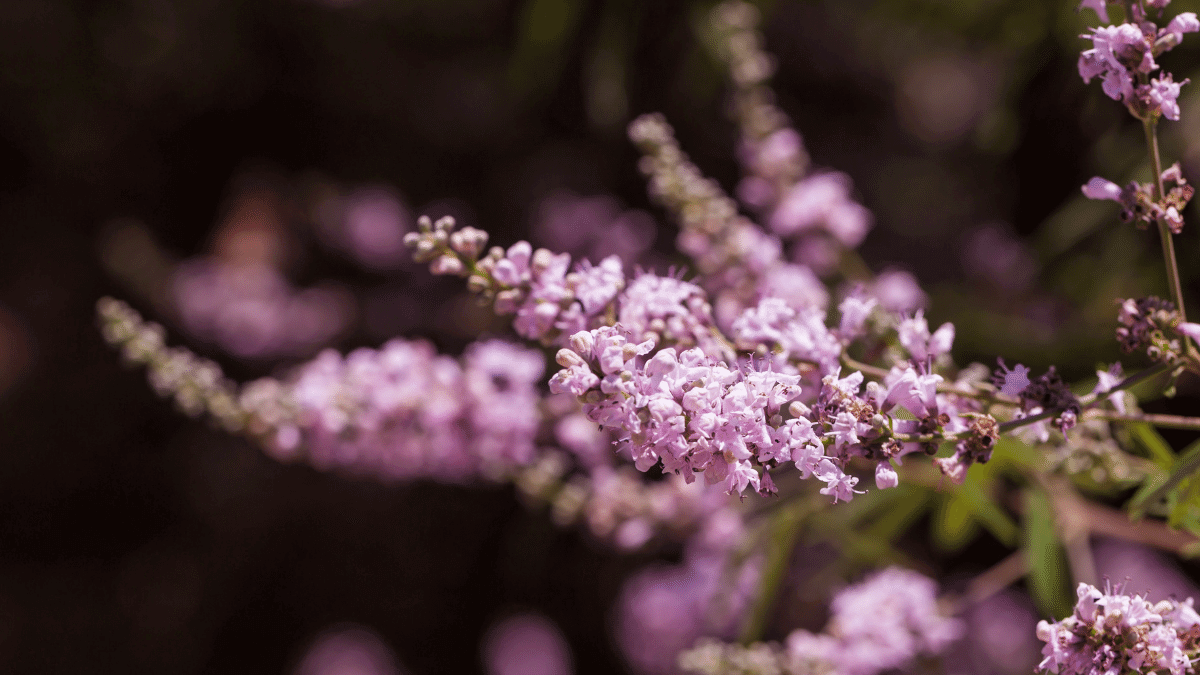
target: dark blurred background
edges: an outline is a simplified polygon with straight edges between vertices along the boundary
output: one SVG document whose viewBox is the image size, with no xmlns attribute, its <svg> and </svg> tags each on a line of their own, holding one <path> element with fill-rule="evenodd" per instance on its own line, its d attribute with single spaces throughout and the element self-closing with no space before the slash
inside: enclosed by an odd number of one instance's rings
<svg viewBox="0 0 1200 675">
<path fill-rule="evenodd" d="M 394 334 L 423 335 L 454 352 L 481 326 L 499 331 L 502 323 L 448 320 L 465 305 L 458 280 L 431 279 L 420 267 L 367 271 L 322 247 L 308 224 L 313 191 L 322 186 L 387 185 L 413 213 L 454 213 L 506 245 L 529 235 L 542 199 L 558 191 L 612 197 L 659 219 L 656 253 L 669 263 L 674 228 L 648 200 L 623 126 L 637 113 L 663 111 L 695 162 L 730 190 L 736 182 L 735 129 L 727 118 L 725 76 L 696 37 L 711 3 L 680 0 L 4 0 L 0 5 L 0 672 L 287 673 L 319 632 L 342 621 L 371 626 L 412 673 L 478 673 L 480 637 L 492 620 L 528 608 L 556 620 L 571 645 L 579 674 L 623 672 L 609 637 L 608 609 L 624 577 L 653 555 L 621 556 L 519 504 L 509 487 L 472 489 L 423 484 L 388 486 L 273 462 L 250 444 L 178 414 L 102 343 L 93 318 L 97 297 L 121 296 L 168 327 L 170 338 L 216 359 L 240 380 L 276 372 L 300 358 L 240 359 L 180 332 L 138 259 L 112 255 L 115 237 L 132 223 L 166 260 L 198 256 L 222 247 L 219 233 L 248 191 L 270 196 L 286 274 L 299 286 L 336 278 L 353 299 L 356 319 L 332 343 L 339 348 L 378 344 Z M 1147 177 L 1140 125 L 1075 71 L 1080 31 L 1097 20 L 1064 0 L 779 0 L 763 3 L 767 48 L 778 57 L 777 102 L 793 119 L 817 165 L 847 172 L 877 221 L 861 252 L 874 271 L 900 266 L 915 273 L 930 294 L 930 315 L 957 324 L 956 360 L 993 362 L 997 354 L 1040 370 L 1053 363 L 1072 378 L 1091 376 L 1098 363 L 1117 360 L 1114 298 L 1166 293 L 1156 236 L 1119 223 L 1115 204 L 1086 202 L 1078 187 L 1096 173 L 1120 182 Z M 1164 156 L 1183 159 L 1186 176 L 1200 176 L 1200 102 L 1186 87 L 1182 122 L 1164 124 Z M 1189 227 L 1177 244 L 1190 299 L 1197 299 L 1198 234 Z M 1161 62 L 1180 80 L 1200 67 L 1200 40 L 1191 38 Z M 1150 410 L 1185 409 L 1195 385 L 1185 382 L 1178 400 Z M 1196 10 L 1196 2 L 1175 1 L 1171 11 Z"/>
</svg>

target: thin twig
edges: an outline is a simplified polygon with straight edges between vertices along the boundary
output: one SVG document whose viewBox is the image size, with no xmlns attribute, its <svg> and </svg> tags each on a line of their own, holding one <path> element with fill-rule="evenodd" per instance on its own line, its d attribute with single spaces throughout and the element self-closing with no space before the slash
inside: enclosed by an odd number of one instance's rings
<svg viewBox="0 0 1200 675">
<path fill-rule="evenodd" d="M 1190 417 L 1174 415 L 1141 413 L 1135 414 L 1123 414 L 1112 411 L 1096 410 L 1088 413 L 1088 418 L 1099 419 L 1121 422 L 1142 422 L 1160 427 L 1191 430 L 1200 430 L 1200 417 Z"/>
</svg>

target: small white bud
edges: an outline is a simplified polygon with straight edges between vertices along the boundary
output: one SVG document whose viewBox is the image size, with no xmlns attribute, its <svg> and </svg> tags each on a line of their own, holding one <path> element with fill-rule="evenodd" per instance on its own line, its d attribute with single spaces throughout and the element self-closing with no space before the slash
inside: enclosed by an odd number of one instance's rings
<svg viewBox="0 0 1200 675">
<path fill-rule="evenodd" d="M 593 354 L 594 346 L 594 337 L 590 331 L 580 331 L 571 336 L 570 342 L 575 352 L 582 355 L 589 355 Z"/>
<path fill-rule="evenodd" d="M 561 367 L 568 368 L 587 364 L 582 357 L 577 353 L 567 348 L 562 348 L 557 352 L 555 360 Z"/>
</svg>

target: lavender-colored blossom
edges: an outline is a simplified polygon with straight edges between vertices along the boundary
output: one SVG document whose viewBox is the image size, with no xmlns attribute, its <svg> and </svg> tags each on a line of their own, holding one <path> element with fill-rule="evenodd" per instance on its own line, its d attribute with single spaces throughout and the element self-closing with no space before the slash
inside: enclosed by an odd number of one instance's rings
<svg viewBox="0 0 1200 675">
<path fill-rule="evenodd" d="M 793 632 L 788 639 L 788 649 L 793 660 L 801 663 L 815 660 L 823 662 L 835 672 L 847 675 L 871 675 L 905 666 L 919 656 L 938 654 L 962 634 L 963 626 L 959 620 L 945 617 L 937 607 L 937 586 L 934 581 L 915 572 L 893 567 L 876 573 L 858 584 L 845 588 L 832 600 L 830 624 L 826 635 L 815 635 L 803 630 Z"/>
<path fill-rule="evenodd" d="M 877 276 L 874 282 L 867 287 L 868 295 L 878 300 L 880 306 L 886 311 L 894 313 L 903 313 L 912 312 L 922 308 L 927 304 L 927 297 L 914 276 L 910 273 L 902 270 L 890 269 L 882 272 Z"/>
<path fill-rule="evenodd" d="M 876 299 L 863 297 L 857 294 L 850 294 L 839 304 L 838 309 L 840 314 L 839 335 L 843 341 L 851 341 L 861 336 L 866 321 L 872 311 L 879 303 Z"/>
<path fill-rule="evenodd" d="M 1184 33 L 1200 31 L 1200 20 L 1194 12 L 1183 12 L 1172 19 L 1165 28 L 1161 31 L 1161 35 L 1171 34 L 1177 43 L 1182 41 Z"/>
<path fill-rule="evenodd" d="M 302 355 L 319 349 L 345 329 L 352 315 L 349 299 L 344 292 L 332 287 L 295 288 L 272 266 L 256 263 L 240 265 L 207 258 L 197 258 L 180 265 L 171 281 L 180 316 L 187 331 L 202 341 L 213 342 L 235 355 L 246 358 L 267 358 Z"/>
<path fill-rule="evenodd" d="M 1098 16 L 1102 23 L 1108 23 L 1107 2 L 1106 0 L 1082 0 L 1079 6 L 1079 10 L 1085 8 L 1093 10 Z"/>
<path fill-rule="evenodd" d="M 1077 589 L 1078 600 L 1073 614 L 1059 622 L 1041 621 L 1037 627 L 1037 637 L 1045 643 L 1039 669 L 1062 675 L 1083 675 L 1097 672 L 1114 673 L 1148 673 L 1165 671 L 1177 675 L 1192 672 L 1191 658 L 1200 648 L 1200 632 L 1195 631 L 1190 599 L 1184 603 L 1168 600 L 1153 605 L 1143 596 L 1122 594 L 1119 588 L 1103 591 L 1082 582 Z"/>
<path fill-rule="evenodd" d="M 551 379 L 551 391 L 572 393 L 582 399 L 586 416 L 622 435 L 618 445 L 630 454 L 638 468 L 645 471 L 660 461 L 665 472 L 680 473 L 690 481 L 694 472 L 702 472 L 710 483 L 722 483 L 730 493 L 752 488 L 768 493 L 772 489 L 769 479 L 761 479 L 754 466 L 790 461 L 799 453 L 802 473 L 821 460 L 820 441 L 808 419 L 781 416 L 800 395 L 799 376 L 764 368 L 733 369 L 712 359 L 697 347 L 679 352 L 673 347 L 654 351 L 654 341 L 636 343 L 620 324 L 572 335 L 572 348 L 559 351 L 558 362 L 564 368 Z M 849 499 L 846 486 L 854 484 L 832 463 L 818 472 L 818 477 L 830 484 L 839 499 Z"/>
<path fill-rule="evenodd" d="M 1148 98 L 1153 108 L 1160 111 L 1165 118 L 1174 121 L 1179 119 L 1180 111 L 1178 100 L 1182 84 L 1188 84 L 1188 79 L 1175 84 L 1170 74 L 1166 74 L 1162 79 L 1157 78 L 1152 80 L 1147 93 Z"/>
<path fill-rule="evenodd" d="M 876 487 L 880 489 L 887 489 L 895 487 L 899 484 L 899 478 L 897 473 L 889 462 L 883 461 L 876 466 L 875 475 L 875 479 Z"/>
<path fill-rule="evenodd" d="M 649 339 L 683 347 L 698 346 L 708 355 L 718 358 L 731 358 L 728 350 L 715 339 L 715 326 L 705 292 L 696 285 L 670 276 L 664 277 L 644 272 L 632 282 L 620 296 L 617 321 L 641 340 Z"/>
<path fill-rule="evenodd" d="M 1122 370 L 1120 363 L 1114 363 L 1109 370 L 1097 371 L 1098 381 L 1092 392 L 1094 394 L 1105 394 L 1118 384 L 1120 383 Z M 1126 414 L 1125 395 L 1125 391 L 1116 391 L 1108 395 L 1109 400 L 1120 414 Z"/>
<path fill-rule="evenodd" d="M 1018 364 L 1010 370 L 1001 359 L 999 372 L 1000 380 L 998 383 L 998 390 L 1007 396 L 1018 397 L 1027 389 L 1031 382 L 1029 377 L 1030 369 L 1022 364 Z"/>
<path fill-rule="evenodd" d="M 896 366 L 888 374 L 884 381 L 887 391 L 880 410 L 885 412 L 894 406 L 903 407 L 919 419 L 936 416 L 938 412 L 937 385 L 944 380 L 940 375 L 929 373 L 919 373 L 910 366 L 902 367 Z"/>
<path fill-rule="evenodd" d="M 855 247 L 864 239 L 872 224 L 871 213 L 865 208 L 850 199 L 851 184 L 849 177 L 839 173 L 825 173 L 811 176 L 796 184 L 782 199 L 770 217 L 770 228 L 782 237 L 792 237 L 815 228 L 821 228 L 827 231 L 845 246 Z"/>
<path fill-rule="evenodd" d="M 292 457 L 301 446 L 317 468 L 338 468 L 393 479 L 429 478 L 446 482 L 459 482 L 497 474 L 534 459 L 534 439 L 540 422 L 537 387 L 542 375 L 541 354 L 495 340 L 470 346 L 462 362 L 436 354 L 429 343 L 394 340 L 377 350 L 361 349 L 344 356 L 329 349 L 304 366 L 286 383 L 268 379 L 246 385 L 240 402 L 257 424 L 278 430 L 269 449 L 280 458 Z"/>
<path fill-rule="evenodd" d="M 944 323 L 934 332 L 930 334 L 928 324 L 923 315 L 923 310 L 918 310 L 914 316 L 902 319 L 898 327 L 898 337 L 901 344 L 916 362 L 923 362 L 927 359 L 937 359 L 941 356 L 949 353 L 954 339 L 954 326 L 950 323 Z"/>
<path fill-rule="evenodd" d="M 739 347 L 752 350 L 762 344 L 776 351 L 781 360 L 793 359 L 818 364 L 823 375 L 838 369 L 842 348 L 841 341 L 825 326 L 825 312 L 816 308 L 795 309 L 781 298 L 765 298 L 754 307 L 747 310 L 732 323 L 731 336 Z"/>
<path fill-rule="evenodd" d="M 1157 69 L 1147 37 L 1139 26 L 1127 23 L 1122 25 L 1092 28 L 1092 34 L 1080 36 L 1093 41 L 1093 48 L 1082 52 L 1078 65 L 1080 75 L 1087 84 L 1095 77 L 1101 77 L 1103 91 L 1111 98 L 1128 102 L 1134 93 L 1134 74 L 1147 74 Z"/>
<path fill-rule="evenodd" d="M 1123 202 L 1122 195 L 1123 191 L 1121 187 L 1114 183 L 1106 179 L 1097 176 L 1092 178 L 1081 188 L 1083 193 L 1087 198 L 1095 200 L 1110 200 L 1119 202 Z"/>
<path fill-rule="evenodd" d="M 1181 322 L 1176 326 L 1176 330 L 1183 335 L 1191 338 L 1194 340 L 1200 341 L 1200 324 L 1188 322 Z"/>
</svg>

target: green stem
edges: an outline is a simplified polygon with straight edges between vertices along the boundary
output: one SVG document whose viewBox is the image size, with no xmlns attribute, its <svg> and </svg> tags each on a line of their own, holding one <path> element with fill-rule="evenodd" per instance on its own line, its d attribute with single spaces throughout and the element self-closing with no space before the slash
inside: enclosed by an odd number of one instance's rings
<svg viewBox="0 0 1200 675">
<path fill-rule="evenodd" d="M 1173 235 L 1164 219 L 1157 217 L 1156 222 L 1161 240 L 1170 293 L 1182 322 L 1187 320 L 1183 301 L 1182 288 L 1173 242 Z M 1162 165 L 1156 131 L 1157 119 L 1151 118 L 1143 121 L 1148 150 L 1154 175 L 1155 201 L 1160 202 L 1164 199 L 1165 191 L 1162 176 Z"/>
</svg>

